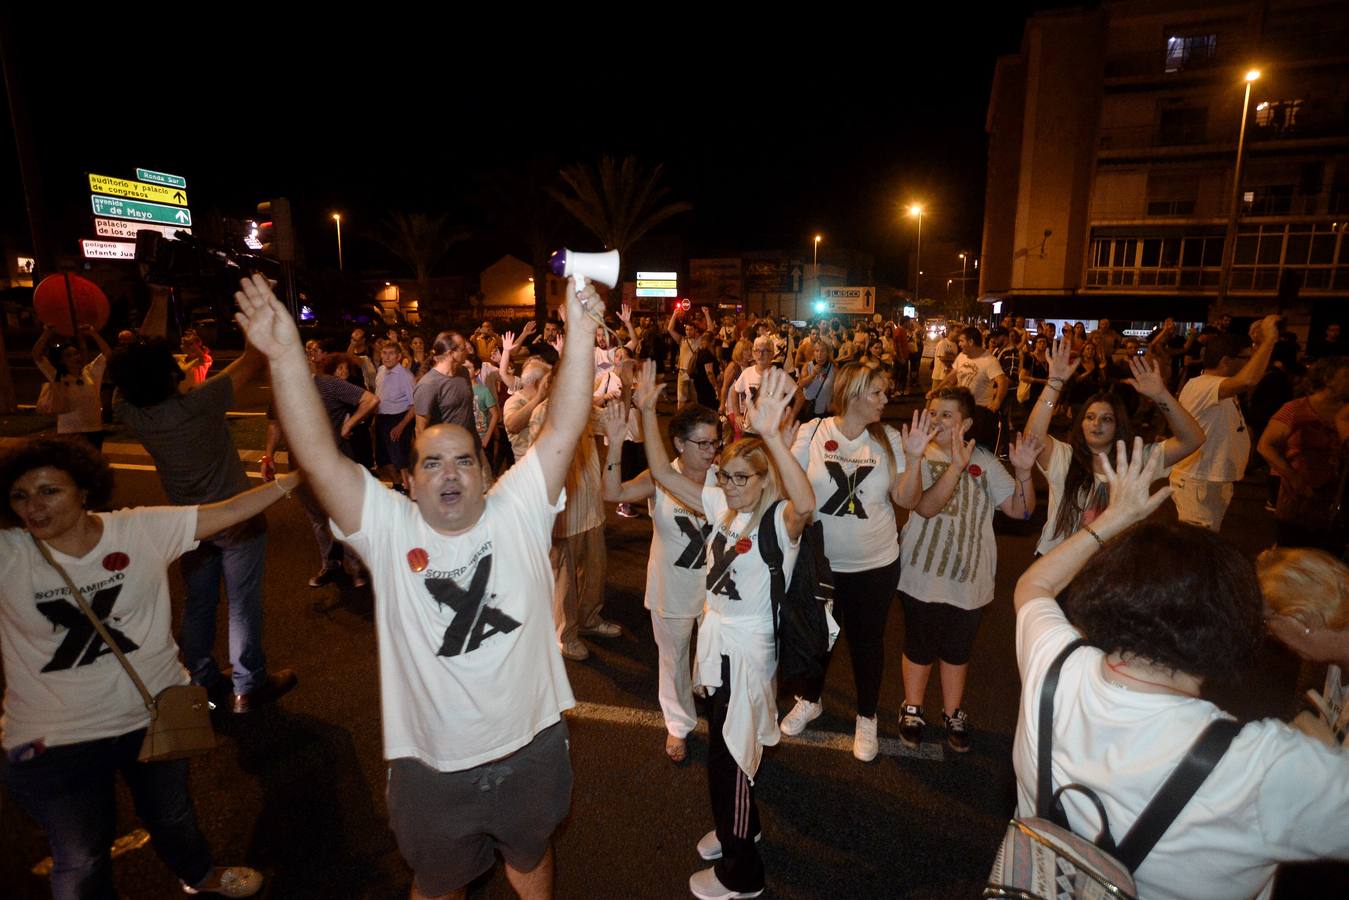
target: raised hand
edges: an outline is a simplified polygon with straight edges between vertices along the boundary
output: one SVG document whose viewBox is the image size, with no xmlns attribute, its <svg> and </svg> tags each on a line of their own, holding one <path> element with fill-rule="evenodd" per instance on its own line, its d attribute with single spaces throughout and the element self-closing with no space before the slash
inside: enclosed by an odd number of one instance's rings
<svg viewBox="0 0 1349 900">
<path fill-rule="evenodd" d="M 505 331 L 501 336 L 499 353 L 503 365 L 508 365 L 511 351 L 514 349 L 517 339 L 515 333 L 511 331 Z"/>
<path fill-rule="evenodd" d="M 774 367 L 765 372 L 761 381 L 757 397 L 751 406 L 748 415 L 750 428 L 764 438 L 781 436 L 784 414 L 796 390 L 796 385 L 784 371 Z"/>
<path fill-rule="evenodd" d="M 632 314 L 632 310 L 628 304 L 621 304 L 618 314 L 619 319 L 625 324 L 630 324 Z"/>
<path fill-rule="evenodd" d="M 518 342 L 522 343 L 526 341 L 530 335 L 534 333 L 536 329 L 536 322 L 531 319 L 526 321 L 518 336 Z"/>
<path fill-rule="evenodd" d="M 1141 395 L 1155 401 L 1167 393 L 1167 388 L 1162 378 L 1159 365 L 1155 360 L 1133 357 L 1129 357 L 1128 364 L 1133 377 L 1124 379 L 1125 383 L 1130 385 Z"/>
<path fill-rule="evenodd" d="M 654 410 L 656 401 L 664 387 L 656 382 L 656 365 L 654 360 L 649 359 L 643 361 L 638 373 L 632 397 L 633 404 L 641 411 Z"/>
<path fill-rule="evenodd" d="M 1035 464 L 1038 457 L 1044 446 L 1042 439 L 1038 435 L 1018 433 L 1015 440 L 1010 446 L 1008 459 L 1016 472 L 1029 472 Z"/>
<path fill-rule="evenodd" d="M 278 359 L 293 348 L 297 352 L 303 353 L 299 332 L 293 319 L 275 295 L 269 281 L 264 275 L 254 273 L 251 277 L 241 279 L 241 290 L 234 294 L 239 310 L 235 318 L 250 344 L 269 359 Z"/>
<path fill-rule="evenodd" d="M 1278 340 L 1280 332 L 1280 316 L 1272 314 L 1265 317 L 1257 323 L 1259 327 L 1260 331 L 1259 339 L 1270 342 Z"/>
<path fill-rule="evenodd" d="M 966 420 L 959 433 L 954 430 L 950 431 L 950 441 L 949 454 L 951 458 L 951 465 L 962 471 L 967 468 L 973 455 L 976 443 L 974 439 L 964 440 L 964 435 L 972 424 L 972 420 Z"/>
<path fill-rule="evenodd" d="M 1080 365 L 1080 357 L 1073 354 L 1074 346 L 1072 337 L 1062 337 L 1054 341 L 1047 352 L 1047 358 L 1049 374 L 1048 380 L 1058 379 L 1062 382 L 1066 382 L 1070 378 Z M 1061 382 L 1058 386 L 1063 387 Z"/>
<path fill-rule="evenodd" d="M 621 444 L 625 435 L 627 423 L 626 409 L 621 400 L 614 399 L 606 402 L 600 413 L 600 422 L 610 445 Z"/>
<path fill-rule="evenodd" d="M 922 456 L 937 430 L 926 407 L 913 412 L 912 424 L 903 426 L 901 432 L 902 444 L 905 455 L 912 460 Z"/>
<path fill-rule="evenodd" d="M 1109 486 L 1109 503 L 1102 517 L 1109 515 L 1126 525 L 1143 520 L 1155 510 L 1173 492 L 1169 485 L 1149 496 L 1150 485 L 1160 477 L 1164 454 L 1155 452 L 1148 455 L 1143 452 L 1144 444 L 1142 437 L 1135 437 L 1131 456 L 1126 457 L 1124 441 L 1116 441 L 1116 461 L 1112 467 L 1106 452 L 1099 453 L 1103 472 Z M 1147 464 L 1143 462 L 1145 454 L 1149 456 Z"/>
</svg>

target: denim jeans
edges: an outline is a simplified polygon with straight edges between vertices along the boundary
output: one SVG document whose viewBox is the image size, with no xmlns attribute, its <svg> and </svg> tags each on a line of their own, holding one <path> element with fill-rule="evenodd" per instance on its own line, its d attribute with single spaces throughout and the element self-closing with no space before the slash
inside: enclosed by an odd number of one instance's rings
<svg viewBox="0 0 1349 900">
<path fill-rule="evenodd" d="M 207 540 L 181 557 L 181 571 L 188 590 L 178 643 L 194 684 L 211 688 L 221 677 L 213 652 L 221 578 L 223 574 L 229 609 L 229 649 L 233 673 L 233 691 L 244 695 L 262 686 L 267 678 L 267 667 L 261 639 L 263 611 L 262 598 L 266 536 L 265 531 L 248 538 Z"/>
<path fill-rule="evenodd" d="M 12 763 L 0 755 L 0 774 L 14 801 L 40 824 L 50 842 L 54 864 L 51 876 L 53 900 L 115 899 L 110 852 L 116 824 L 115 774 L 120 770 L 130 790 L 137 815 L 150 833 L 156 853 L 176 876 L 191 886 L 203 880 L 212 868 L 211 853 L 198 827 L 188 790 L 188 761 L 141 763 L 136 760 L 146 730 L 140 729 L 121 736 L 53 747 L 28 761 Z"/>
</svg>

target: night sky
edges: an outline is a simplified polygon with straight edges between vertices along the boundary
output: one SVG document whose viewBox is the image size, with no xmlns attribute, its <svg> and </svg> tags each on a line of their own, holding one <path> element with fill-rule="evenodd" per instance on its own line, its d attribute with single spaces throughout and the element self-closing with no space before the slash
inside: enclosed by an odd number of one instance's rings
<svg viewBox="0 0 1349 900">
<path fill-rule="evenodd" d="M 902 284 L 914 229 L 899 207 L 915 198 L 927 202 L 923 239 L 948 239 L 977 249 L 981 232 L 986 144 L 983 128 L 995 58 L 1018 49 L 1026 14 L 1052 4 L 1013 3 L 980 10 L 950 4 L 951 12 L 876 18 L 875 12 L 817 7 L 818 21 L 791 21 L 777 14 L 755 21 L 731 21 L 729 9 L 670 8 L 679 21 L 661 22 L 634 8 L 586 21 L 559 7 L 547 23 L 520 12 L 513 20 L 476 22 L 460 11 L 453 18 L 394 12 L 312 20 L 243 17 L 246 7 L 216 5 L 204 20 L 183 5 L 116 18 L 10 23 L 32 39 L 15 42 L 51 212 L 64 232 L 63 252 L 93 233 L 84 171 L 133 178 L 137 166 L 184 175 L 194 215 L 213 207 L 226 215 L 245 216 L 267 195 L 290 196 L 308 263 L 315 267 L 336 265 L 331 212 L 342 211 L 347 268 L 397 269 L 397 263 L 359 234 L 390 210 L 444 212 L 475 234 L 437 272 L 464 275 L 503 252 L 524 250 L 488 226 L 493 180 L 615 153 L 664 164 L 672 197 L 695 207 L 656 232 L 683 238 L 689 256 L 779 247 L 807 254 L 812 234 L 822 231 L 828 245 L 873 253 L 880 279 Z M 9 122 L 0 149 L 0 222 L 11 248 L 27 248 L 21 184 Z"/>
</svg>

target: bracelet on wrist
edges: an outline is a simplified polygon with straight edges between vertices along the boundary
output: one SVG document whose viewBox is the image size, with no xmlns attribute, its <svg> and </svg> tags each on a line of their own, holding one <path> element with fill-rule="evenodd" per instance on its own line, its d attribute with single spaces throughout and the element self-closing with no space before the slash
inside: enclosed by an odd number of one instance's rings
<svg viewBox="0 0 1349 900">
<path fill-rule="evenodd" d="M 1105 547 L 1105 542 L 1097 532 L 1092 529 L 1090 525 L 1084 525 L 1083 530 L 1093 538 L 1101 548 Z"/>
</svg>

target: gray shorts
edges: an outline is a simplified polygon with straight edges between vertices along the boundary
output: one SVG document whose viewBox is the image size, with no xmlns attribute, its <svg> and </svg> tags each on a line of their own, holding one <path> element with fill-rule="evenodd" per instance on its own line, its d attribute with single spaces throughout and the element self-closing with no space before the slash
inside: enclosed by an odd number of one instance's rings
<svg viewBox="0 0 1349 900">
<path fill-rule="evenodd" d="M 402 855 L 413 870 L 418 889 L 427 896 L 438 896 L 461 888 L 494 865 L 494 852 L 499 850 L 507 864 L 519 871 L 532 871 L 548 851 L 553 832 L 569 812 L 572 786 L 568 731 L 564 719 L 537 734 L 531 743 L 505 758 L 462 771 L 439 772 L 410 757 L 390 760 L 387 799 L 391 827 Z"/>
</svg>

